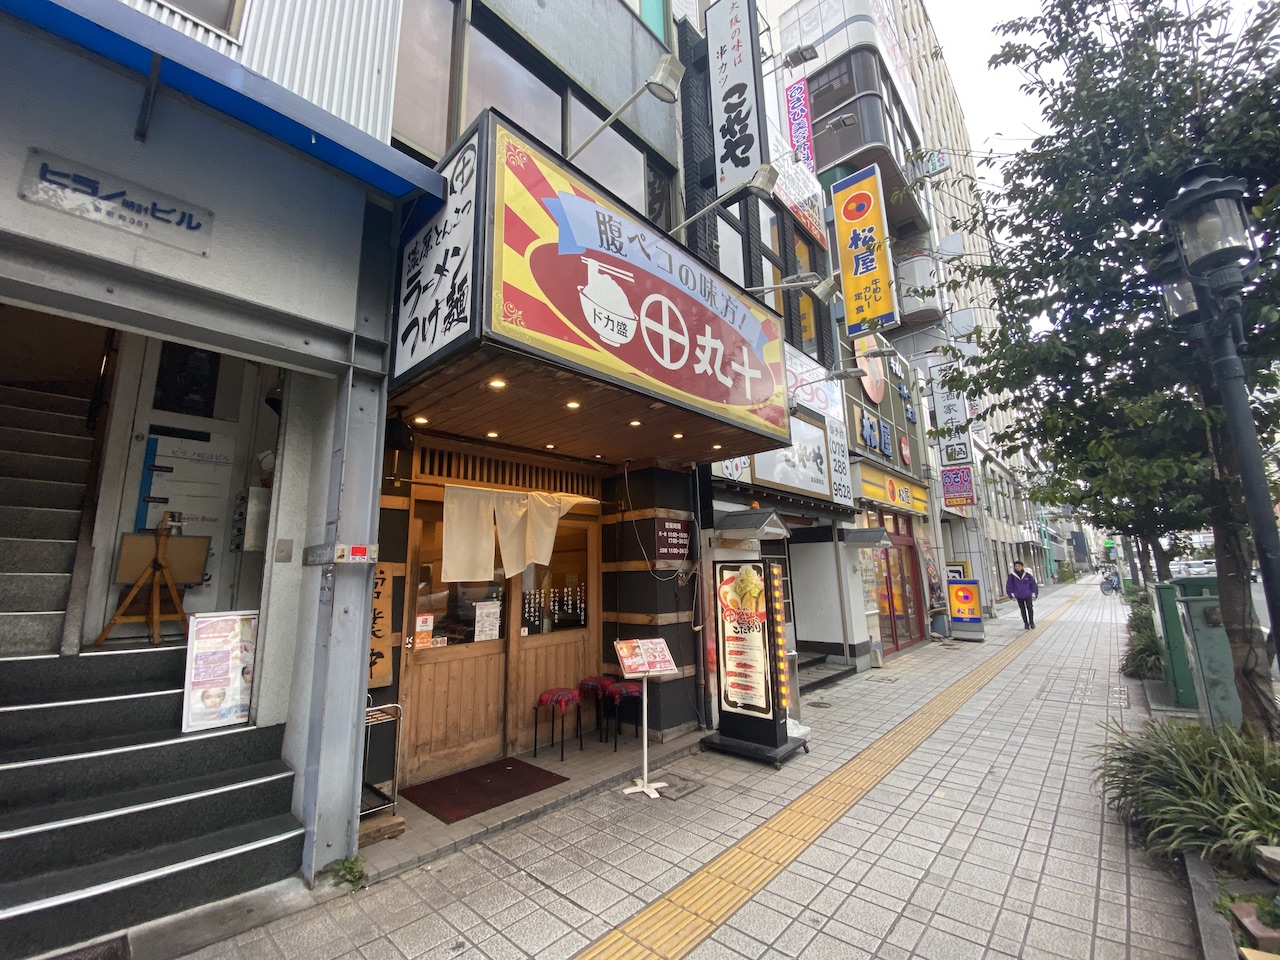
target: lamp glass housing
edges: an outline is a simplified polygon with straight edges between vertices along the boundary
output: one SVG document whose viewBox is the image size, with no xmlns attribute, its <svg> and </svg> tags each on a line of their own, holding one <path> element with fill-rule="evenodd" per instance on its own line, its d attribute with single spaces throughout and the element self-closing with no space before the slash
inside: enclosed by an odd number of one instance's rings
<svg viewBox="0 0 1280 960">
<path fill-rule="evenodd" d="M 1249 232 L 1241 202 L 1238 198 L 1218 196 L 1190 206 L 1174 220 L 1174 229 L 1188 269 L 1197 274 L 1204 273 L 1225 265 L 1247 259 L 1252 253 Z"/>
<path fill-rule="evenodd" d="M 685 67 L 674 54 L 664 54 L 660 59 L 659 63 L 651 77 L 646 83 L 646 87 L 651 94 L 662 102 L 670 104 L 677 101 L 680 83 L 685 72 Z"/>
<path fill-rule="evenodd" d="M 1161 292 L 1167 310 L 1173 323 L 1183 323 L 1190 322 L 1199 310 L 1192 283 L 1183 275 L 1163 281 L 1161 285 Z"/>
</svg>

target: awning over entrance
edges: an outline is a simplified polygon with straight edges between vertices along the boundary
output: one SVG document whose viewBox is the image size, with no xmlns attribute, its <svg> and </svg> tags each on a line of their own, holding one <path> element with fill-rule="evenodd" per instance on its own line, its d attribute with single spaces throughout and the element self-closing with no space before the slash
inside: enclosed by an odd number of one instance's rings
<svg viewBox="0 0 1280 960">
<path fill-rule="evenodd" d="M 0 0 L 0 10 L 149 79 L 157 68 L 156 85 L 188 95 L 207 106 L 360 181 L 372 192 L 399 200 L 422 190 L 428 199 L 424 206 L 433 211 L 441 205 L 445 191 L 444 180 L 437 172 L 242 65 L 121 2 L 104 3 L 99 0 Z"/>
</svg>

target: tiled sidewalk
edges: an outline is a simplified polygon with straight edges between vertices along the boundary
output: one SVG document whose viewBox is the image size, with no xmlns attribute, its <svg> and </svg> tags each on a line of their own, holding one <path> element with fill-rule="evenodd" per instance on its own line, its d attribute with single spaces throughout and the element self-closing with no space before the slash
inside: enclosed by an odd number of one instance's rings
<svg viewBox="0 0 1280 960">
<path fill-rule="evenodd" d="M 726 923 L 687 955 L 693 958 L 862 958 L 956 960 L 985 957 L 1193 960 L 1190 906 L 1181 881 L 1132 847 L 1091 780 L 1104 722 L 1140 723 L 1147 714 L 1140 685 L 1116 674 L 1125 606 L 1089 585 L 1045 590 L 1034 642 Z M 934 643 L 806 697 L 802 717 L 813 729 L 812 754 L 798 756 L 781 770 L 710 752 L 681 758 L 664 767 L 662 778 L 698 787 L 678 800 L 625 797 L 615 790 L 573 802 L 545 816 L 491 835 L 453 855 L 193 954 L 198 960 L 570 957 L 658 898 L 851 758 L 977 665 L 1023 635 L 1016 616 L 989 623 L 986 644 Z"/>
</svg>

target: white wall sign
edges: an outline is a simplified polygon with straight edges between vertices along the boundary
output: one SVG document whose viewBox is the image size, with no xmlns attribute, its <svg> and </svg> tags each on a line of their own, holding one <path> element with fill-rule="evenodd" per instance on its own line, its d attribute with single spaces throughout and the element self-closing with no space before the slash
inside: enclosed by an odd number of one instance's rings
<svg viewBox="0 0 1280 960">
<path fill-rule="evenodd" d="M 214 215 L 212 211 L 80 162 L 33 148 L 29 153 L 19 188 L 19 196 L 25 200 L 199 255 L 207 255 L 212 234 Z"/>
<path fill-rule="evenodd" d="M 775 486 L 828 499 L 831 495 L 830 463 L 831 457 L 824 428 L 793 416 L 790 420 L 792 435 L 792 446 L 755 455 L 753 467 L 755 482 L 771 486 Z"/>
<path fill-rule="evenodd" d="M 760 57 L 756 23 L 756 6 L 754 0 L 719 0 L 707 9 L 705 18 L 710 67 L 711 105 L 717 194 L 722 197 L 748 181 L 767 158 L 764 119 L 757 74 Z"/>
<path fill-rule="evenodd" d="M 401 249 L 400 282 L 396 310 L 392 378 L 393 382 L 449 344 L 467 335 L 472 327 L 473 313 L 477 183 L 478 179 L 478 133 L 460 147 L 440 172 L 449 185 L 448 197 L 437 215 L 404 243 Z"/>
<path fill-rule="evenodd" d="M 829 371 L 802 352 L 789 344 L 784 344 L 787 371 L 789 399 L 824 417 L 830 488 L 827 495 L 835 502 L 853 506 L 853 486 L 849 462 L 848 433 L 845 421 L 845 406 L 843 389 L 838 383 L 825 379 Z M 804 422 L 792 419 L 794 439 L 796 425 Z M 757 475 L 761 471 L 757 460 Z"/>
</svg>

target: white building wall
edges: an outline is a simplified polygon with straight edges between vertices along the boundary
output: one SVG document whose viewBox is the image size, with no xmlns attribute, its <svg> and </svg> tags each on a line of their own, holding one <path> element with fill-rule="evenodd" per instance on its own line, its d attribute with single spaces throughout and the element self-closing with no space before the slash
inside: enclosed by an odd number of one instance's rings
<svg viewBox="0 0 1280 960">
<path fill-rule="evenodd" d="M 365 200 L 363 189 L 162 91 L 145 144 L 133 137 L 143 86 L 139 81 L 16 30 L 0 29 L 0 89 L 13 92 L 0 100 L 0 181 L 12 187 L 0 193 L 0 229 L 85 253 L 169 279 L 346 330 L 353 330 Z M 214 219 L 207 255 L 203 256 L 21 199 L 16 188 L 33 147 L 73 159 L 213 211 Z M 95 92 L 91 101 L 80 96 L 85 89 Z"/>
<path fill-rule="evenodd" d="M 233 38 L 157 0 L 118 0 L 211 48 L 387 143 L 390 139 L 396 53 L 400 26 L 402 0 L 248 0 L 239 34 Z"/>
</svg>

